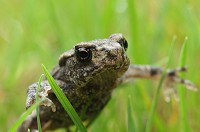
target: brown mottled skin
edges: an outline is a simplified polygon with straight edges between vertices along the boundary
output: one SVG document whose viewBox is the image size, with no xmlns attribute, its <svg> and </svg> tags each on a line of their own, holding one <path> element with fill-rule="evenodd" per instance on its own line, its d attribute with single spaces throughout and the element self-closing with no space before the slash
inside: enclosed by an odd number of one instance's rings
<svg viewBox="0 0 200 132">
<path fill-rule="evenodd" d="M 92 121 L 101 111 L 105 106 L 111 97 L 113 89 L 130 78 L 159 79 L 162 72 L 162 69 L 158 67 L 145 66 L 137 65 L 131 65 L 127 56 L 125 52 L 128 48 L 128 44 L 124 37 L 120 34 L 113 34 L 107 39 L 101 39 L 87 42 L 83 42 L 79 43 L 72 49 L 63 53 L 59 59 L 59 64 L 52 70 L 52 75 L 77 112 L 80 116 L 83 121 Z M 43 103 L 40 106 L 40 117 L 43 131 L 48 130 L 52 130 L 60 128 L 67 128 L 71 125 L 73 125 L 73 122 L 67 114 L 51 89 L 47 80 L 43 80 L 41 84 L 41 89 L 39 92 L 39 97 L 45 99 Z M 190 88 L 195 90 L 195 87 L 190 81 L 181 79 L 176 74 L 181 71 L 185 71 L 185 68 L 179 68 L 177 69 L 168 71 L 165 80 L 165 85 L 171 87 L 175 83 L 182 83 Z M 37 124 L 35 110 L 23 123 L 18 130 L 20 132 L 26 132 L 29 127 L 32 131 L 37 130 Z M 27 94 L 26 107 L 29 108 L 35 101 L 35 97 L 37 86 L 37 82 L 29 86 Z M 166 94 L 170 94 L 173 92 L 169 92 Z"/>
</svg>

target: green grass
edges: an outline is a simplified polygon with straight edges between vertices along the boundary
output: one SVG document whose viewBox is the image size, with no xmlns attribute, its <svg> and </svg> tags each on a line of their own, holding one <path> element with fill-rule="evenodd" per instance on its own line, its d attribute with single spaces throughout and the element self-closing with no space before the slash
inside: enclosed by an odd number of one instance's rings
<svg viewBox="0 0 200 132">
<path fill-rule="evenodd" d="M 42 132 L 42 128 L 40 119 L 39 110 L 39 106 L 37 106 L 36 109 L 37 123 L 38 127 L 38 131 L 41 132 Z M 40 89 L 40 87 L 44 74 L 42 74 L 39 79 L 38 84 L 38 86 L 36 92 L 36 104 L 39 100 L 38 93 Z"/>
<path fill-rule="evenodd" d="M 159 82 L 153 99 L 152 102 L 152 104 L 149 114 L 147 121 L 146 128 L 145 127 L 145 132 L 151 132 L 152 128 L 153 124 L 152 126 L 153 117 L 155 112 L 156 106 L 158 103 L 158 101 L 160 93 L 163 83 L 164 80 L 166 75 L 166 70 L 168 69 L 172 58 L 173 52 L 174 47 L 176 42 L 176 38 L 174 38 L 172 42 L 171 47 L 169 51 L 168 60 L 166 65 L 164 69 Z"/>
<path fill-rule="evenodd" d="M 127 114 L 128 112 L 128 132 L 136 132 L 136 130 L 134 120 L 132 107 L 131 102 L 131 96 L 129 96 L 128 99 Z"/>
<path fill-rule="evenodd" d="M 24 0 L 12 1 L 0 0 L 0 72 L 2 73 L 0 77 L 0 131 L 7 131 L 17 120 L 25 110 L 26 91 L 28 86 L 37 81 L 42 72 L 41 64 L 51 68 L 58 63 L 58 59 L 60 54 L 69 49 L 78 42 L 108 37 L 111 33 L 123 33 L 129 42 L 128 55 L 131 59 L 131 63 L 140 64 L 148 64 L 161 66 L 166 65 L 165 57 L 168 57 L 168 53 L 173 36 L 177 37 L 176 44 L 173 49 L 172 59 L 169 67 L 174 68 L 180 65 L 187 65 L 188 71 L 184 76 L 200 87 L 199 77 L 200 73 L 199 69 L 200 61 L 200 38 L 199 10 L 200 1 L 184 1 L 180 0 L 174 1 L 164 1 L 164 0 L 150 1 L 145 0 L 141 1 L 124 0 L 99 1 L 90 0 L 86 1 L 69 1 L 63 0 L 57 1 L 49 0 L 51 1 Z M 112 98 L 106 107 L 91 126 L 88 131 L 127 131 L 131 123 L 127 120 L 133 120 L 135 131 L 145 131 L 145 128 L 153 101 L 158 83 L 146 80 L 137 80 L 121 86 L 113 92 Z M 200 98 L 199 93 L 188 90 L 184 88 L 178 87 L 180 102 L 176 102 L 172 99 L 172 103 L 166 103 L 163 98 L 162 94 L 159 95 L 154 112 L 154 116 L 152 116 L 151 130 L 156 131 L 196 131 L 200 130 L 199 121 L 200 123 L 200 107 L 199 102 Z M 183 42 L 187 44 L 187 53 L 180 53 L 183 46 Z M 128 104 L 128 95 L 130 95 L 131 99 Z M 189 38 L 185 40 L 186 35 Z M 129 119 L 131 115 L 133 119 Z M 61 132 L 65 130 L 57 130 Z M 176 63 L 180 61 L 180 64 Z"/>
<path fill-rule="evenodd" d="M 179 92 L 180 102 L 180 127 L 181 131 L 186 132 L 190 131 L 189 130 L 189 123 L 187 119 L 187 114 L 186 99 L 185 101 L 186 95 L 185 97 L 186 90 L 184 86 L 180 86 Z M 188 38 L 186 37 L 185 36 L 185 40 L 181 49 L 180 57 L 179 62 L 179 66 L 182 67 L 184 66 L 186 62 L 187 52 L 187 42 Z M 183 75 L 181 75 L 181 77 L 186 77 Z"/>
<path fill-rule="evenodd" d="M 18 130 L 17 129 L 22 123 L 26 118 L 27 116 L 31 114 L 34 109 L 36 109 L 36 108 L 38 105 L 39 104 L 43 101 L 41 100 L 39 101 L 31 106 L 31 107 L 22 114 L 18 120 L 14 123 L 13 124 L 8 131 L 10 132 L 14 132 Z"/>
</svg>

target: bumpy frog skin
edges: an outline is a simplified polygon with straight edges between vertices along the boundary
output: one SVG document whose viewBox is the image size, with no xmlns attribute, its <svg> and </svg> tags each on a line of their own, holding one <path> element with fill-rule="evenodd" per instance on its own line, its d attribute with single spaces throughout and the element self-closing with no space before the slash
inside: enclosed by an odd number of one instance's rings
<svg viewBox="0 0 200 132">
<path fill-rule="evenodd" d="M 128 47 L 128 44 L 125 38 L 120 34 L 113 34 L 107 39 L 102 39 L 85 42 L 78 43 L 74 48 L 70 50 L 65 52 L 60 56 L 58 64 L 52 71 L 52 75 L 77 112 L 81 117 L 82 120 L 91 123 L 93 119 L 95 119 L 110 99 L 112 91 L 119 85 L 124 82 L 131 78 L 137 78 L 152 79 L 159 80 L 162 73 L 162 68 L 145 65 L 130 65 L 130 61 L 126 54 L 126 51 Z M 68 127 L 74 124 L 59 102 L 52 90 L 47 80 L 43 80 L 41 84 L 41 88 L 39 92 L 39 97 L 44 99 L 43 103 L 40 106 L 40 117 L 43 131 L 48 130 L 52 130 L 60 128 L 64 128 L 68 129 Z M 177 74 L 182 71 L 187 70 L 184 68 L 179 68 L 168 71 L 165 77 L 164 85 L 169 88 L 165 91 L 166 96 L 166 100 L 169 101 L 169 95 L 174 92 L 174 83 L 180 83 L 185 85 L 189 88 L 193 90 L 197 90 L 196 88 L 190 81 L 179 78 Z M 27 132 L 28 128 L 32 131 L 37 130 L 37 122 L 35 110 L 21 125 L 18 130 L 20 132 Z M 37 83 L 33 83 L 35 84 L 30 85 L 27 92 L 26 108 L 28 109 L 35 101 L 36 90 L 37 88 Z"/>
</svg>

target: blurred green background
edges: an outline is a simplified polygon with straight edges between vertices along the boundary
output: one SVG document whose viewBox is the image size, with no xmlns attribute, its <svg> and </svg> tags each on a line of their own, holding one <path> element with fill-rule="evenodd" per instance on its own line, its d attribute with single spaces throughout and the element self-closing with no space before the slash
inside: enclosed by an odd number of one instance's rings
<svg viewBox="0 0 200 132">
<path fill-rule="evenodd" d="M 175 35 L 177 39 L 173 53 L 173 59 L 170 65 L 173 68 L 178 65 L 180 50 L 186 36 L 188 37 L 187 46 L 187 57 L 186 64 L 189 69 L 186 75 L 187 78 L 193 81 L 196 85 L 200 87 L 200 40 L 199 36 L 200 30 L 200 1 L 190 0 L 156 0 L 152 1 L 144 0 L 88 0 L 84 1 L 68 0 L 60 0 L 56 1 L 50 0 L 14 0 L 10 1 L 6 0 L 0 0 L 0 102 L 0 131 L 6 131 L 19 117 L 25 110 L 26 89 L 31 84 L 37 81 L 43 72 L 40 64 L 44 64 L 50 71 L 56 63 L 57 64 L 59 55 L 63 52 L 73 47 L 73 45 L 79 42 L 102 38 L 106 38 L 113 33 L 123 33 L 129 43 L 128 54 L 132 63 L 139 64 L 148 64 L 162 66 L 166 63 L 166 59 L 172 41 Z M 144 131 L 152 100 L 158 83 L 146 80 L 138 80 L 122 86 L 114 91 L 112 99 L 96 121 L 90 127 L 89 131 L 128 131 L 128 117 L 129 119 L 127 102 L 129 96 L 131 100 L 131 117 L 134 121 L 133 125 L 136 131 Z M 200 99 L 199 92 L 195 92 L 187 90 L 183 100 L 179 100 L 185 104 L 184 111 L 185 119 L 181 118 L 180 113 L 180 103 L 173 100 L 169 103 L 164 102 L 162 93 L 159 97 L 159 101 L 157 105 L 153 120 L 153 126 L 152 131 L 190 131 L 195 132 L 200 131 Z"/>
</svg>

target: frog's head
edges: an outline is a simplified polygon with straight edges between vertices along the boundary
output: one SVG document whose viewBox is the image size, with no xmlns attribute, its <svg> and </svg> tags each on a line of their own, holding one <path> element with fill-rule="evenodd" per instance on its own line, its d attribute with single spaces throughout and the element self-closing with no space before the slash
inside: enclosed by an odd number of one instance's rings
<svg viewBox="0 0 200 132">
<path fill-rule="evenodd" d="M 91 78 L 95 79 L 95 77 L 103 76 L 106 77 L 105 73 L 108 76 L 113 76 L 113 79 L 116 79 L 122 75 L 128 68 L 129 64 L 129 60 L 125 52 L 128 48 L 128 44 L 124 37 L 120 34 L 113 34 L 107 39 L 103 39 L 86 42 L 82 42 L 77 44 L 73 49 L 64 53 L 60 56 L 59 62 L 59 66 L 65 68 L 65 74 L 68 79 L 69 76 L 69 79 L 79 86 L 84 86 L 89 82 Z"/>
</svg>

